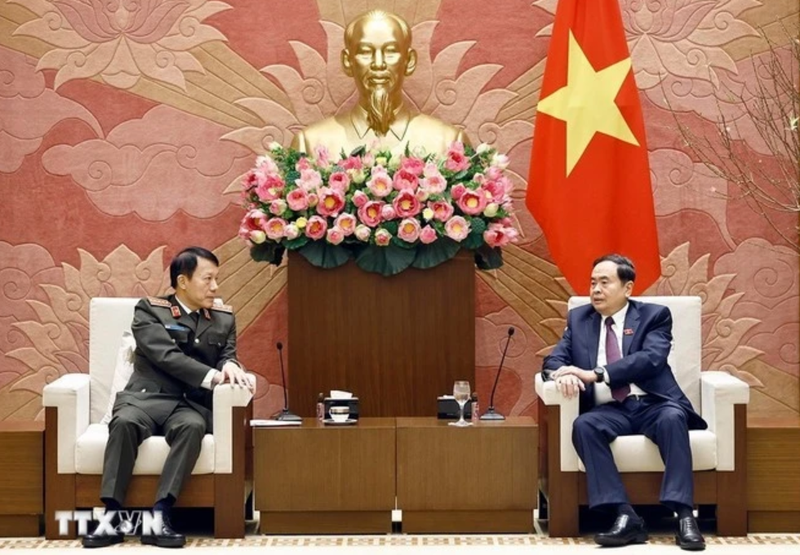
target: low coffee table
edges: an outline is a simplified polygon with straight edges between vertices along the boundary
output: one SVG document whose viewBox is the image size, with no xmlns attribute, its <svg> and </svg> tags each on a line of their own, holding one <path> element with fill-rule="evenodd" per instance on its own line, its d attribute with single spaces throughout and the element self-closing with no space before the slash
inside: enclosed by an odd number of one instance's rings
<svg viewBox="0 0 800 555">
<path fill-rule="evenodd" d="M 395 478 L 396 442 L 394 418 L 361 418 L 355 426 L 325 426 L 314 419 L 304 419 L 300 427 L 266 427 L 254 429 L 254 477 L 255 509 L 260 511 L 260 532 L 268 534 L 385 533 L 392 532 L 391 512 L 395 505 Z"/>
<path fill-rule="evenodd" d="M 533 532 L 533 512 L 537 499 L 537 429 L 534 419 L 527 417 L 508 417 L 505 421 L 490 423 L 482 422 L 467 428 L 451 427 L 447 422 L 431 418 L 397 418 L 397 490 L 398 506 L 402 511 L 402 531 L 409 533 L 523 533 Z"/>
</svg>

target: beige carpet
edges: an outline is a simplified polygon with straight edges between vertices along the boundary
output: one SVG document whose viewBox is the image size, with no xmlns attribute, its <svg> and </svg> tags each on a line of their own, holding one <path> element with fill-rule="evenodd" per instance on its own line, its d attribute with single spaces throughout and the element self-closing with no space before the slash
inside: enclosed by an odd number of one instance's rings
<svg viewBox="0 0 800 555">
<path fill-rule="evenodd" d="M 461 553 L 467 548 L 469 555 L 495 554 L 504 555 L 575 555 L 597 553 L 602 549 L 593 543 L 591 537 L 572 539 L 552 539 L 542 535 L 407 535 L 397 534 L 381 536 L 249 536 L 242 540 L 216 540 L 208 538 L 191 538 L 185 549 L 210 553 L 223 549 L 235 548 L 238 552 L 267 553 L 271 555 L 341 555 L 348 553 L 367 555 L 378 552 L 384 555 L 443 555 Z M 706 553 L 725 555 L 800 555 L 800 534 L 752 534 L 745 538 L 727 538 L 707 536 L 708 547 Z M 38 538 L 14 539 L 0 539 L 0 551 L 12 551 L 16 553 L 31 551 L 44 551 L 51 554 L 84 552 L 79 540 L 67 540 L 49 541 Z M 612 551 L 621 555 L 682 554 L 671 535 L 655 535 L 647 545 L 630 546 Z M 98 552 L 123 549 L 126 554 L 152 553 L 159 548 L 141 545 L 136 539 L 129 539 L 124 543 Z"/>
</svg>

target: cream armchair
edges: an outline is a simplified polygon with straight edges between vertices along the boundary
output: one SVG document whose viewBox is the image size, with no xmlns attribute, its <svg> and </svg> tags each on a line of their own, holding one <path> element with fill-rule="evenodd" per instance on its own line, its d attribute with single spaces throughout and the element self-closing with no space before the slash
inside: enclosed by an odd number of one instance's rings
<svg viewBox="0 0 800 555">
<path fill-rule="evenodd" d="M 673 347 L 668 360 L 679 384 L 697 411 L 708 423 L 708 430 L 690 431 L 690 444 L 692 449 L 696 505 L 716 505 L 717 534 L 727 536 L 744 536 L 747 532 L 746 491 L 746 407 L 749 400 L 749 385 L 725 372 L 701 371 L 701 299 L 697 297 L 647 297 L 640 300 L 670 307 L 673 319 Z M 572 444 L 572 425 L 579 412 L 578 398 L 566 399 L 557 390 L 553 381 L 543 381 L 541 373 L 536 375 L 535 384 L 538 397 L 540 454 L 539 475 L 539 518 L 547 518 L 549 534 L 554 537 L 577 536 L 579 506 L 588 504 L 584 468 Z M 664 468 L 657 446 L 642 434 L 618 437 L 611 445 L 615 461 L 622 474 L 624 484 L 633 504 L 657 504 L 662 475 Z M 589 297 L 572 297 L 569 301 L 569 309 L 588 303 Z"/>
<path fill-rule="evenodd" d="M 137 298 L 95 298 L 91 301 L 89 323 L 89 373 L 66 374 L 43 389 L 43 403 L 46 408 L 45 451 L 46 479 L 45 494 L 46 538 L 60 538 L 54 512 L 100 505 L 99 493 L 108 428 L 103 419 L 109 409 L 109 399 L 113 386 L 122 387 L 127 380 L 114 379 L 119 366 L 123 335 L 130 329 Z M 245 530 L 244 515 L 248 481 L 246 466 L 249 432 L 248 425 L 252 412 L 252 392 L 225 384 L 213 389 L 213 433 L 204 437 L 199 458 L 176 506 L 214 507 L 214 536 L 225 538 L 242 538 Z M 149 507 L 153 504 L 158 479 L 169 449 L 163 436 L 154 436 L 145 440 L 140 447 L 125 505 L 132 507 Z M 76 534 L 73 526 L 70 531 L 72 538 Z"/>
</svg>

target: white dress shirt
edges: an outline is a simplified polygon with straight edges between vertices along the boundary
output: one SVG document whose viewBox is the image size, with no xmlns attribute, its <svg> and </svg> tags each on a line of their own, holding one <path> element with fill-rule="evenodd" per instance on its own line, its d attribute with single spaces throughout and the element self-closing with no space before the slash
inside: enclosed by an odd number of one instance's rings
<svg viewBox="0 0 800 555">
<path fill-rule="evenodd" d="M 614 320 L 613 329 L 615 333 L 620 354 L 623 354 L 622 345 L 622 340 L 624 325 L 629 303 L 626 303 L 624 307 L 610 317 Z M 607 384 L 610 379 L 606 371 L 604 381 L 596 383 L 594 388 L 595 402 L 598 405 L 614 401 L 610 388 Z M 600 328 L 600 333 L 597 358 L 597 366 L 605 368 L 607 364 L 606 343 L 607 332 L 605 323 L 606 317 L 601 317 Z M 629 395 L 644 395 L 647 393 L 632 383 L 629 384 L 631 389 Z"/>
</svg>

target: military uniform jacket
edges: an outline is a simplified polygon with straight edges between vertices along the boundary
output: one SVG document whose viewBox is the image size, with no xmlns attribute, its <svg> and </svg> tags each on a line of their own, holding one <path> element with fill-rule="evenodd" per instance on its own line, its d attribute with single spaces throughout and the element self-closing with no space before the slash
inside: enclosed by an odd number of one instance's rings
<svg viewBox="0 0 800 555">
<path fill-rule="evenodd" d="M 212 392 L 200 386 L 211 368 L 221 369 L 228 360 L 236 361 L 236 332 L 235 319 L 230 307 L 215 307 L 209 310 L 200 309 L 197 323 L 181 308 L 174 295 L 162 298 L 154 297 L 143 298 L 135 307 L 132 329 L 136 342 L 134 358 L 134 370 L 124 390 L 117 395 L 115 408 L 124 405 L 136 406 L 146 412 L 161 426 L 180 401 L 184 399 L 204 416 L 209 433 L 212 429 Z"/>
</svg>

